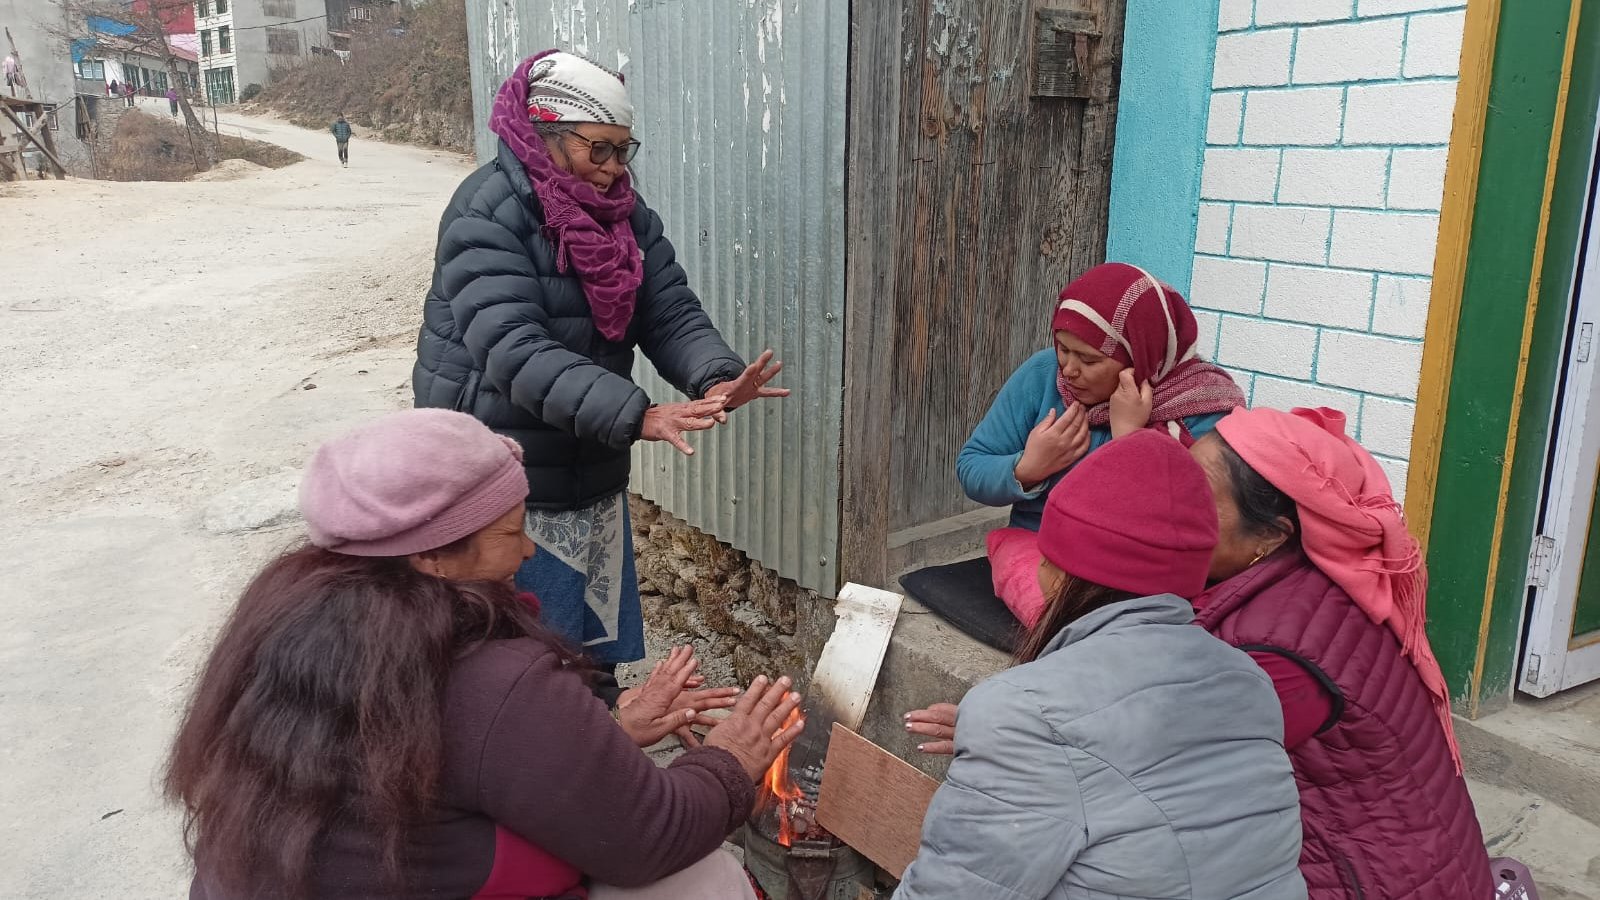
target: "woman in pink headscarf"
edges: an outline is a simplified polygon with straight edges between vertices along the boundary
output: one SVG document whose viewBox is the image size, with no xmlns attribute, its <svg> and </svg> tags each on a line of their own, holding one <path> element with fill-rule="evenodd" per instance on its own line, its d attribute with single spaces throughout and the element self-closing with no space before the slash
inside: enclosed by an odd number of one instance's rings
<svg viewBox="0 0 1600 900">
<path fill-rule="evenodd" d="M 1329 409 L 1235 411 L 1191 449 L 1207 472 L 1218 507 L 1221 534 L 1211 567 L 1212 587 L 1196 601 L 1197 623 L 1253 656 L 1272 678 L 1284 710 L 1285 740 L 1300 788 L 1304 838 L 1301 866 L 1312 900 L 1489 900 L 1494 894 L 1487 853 L 1463 776 L 1451 723 L 1448 690 L 1425 633 L 1426 572 L 1417 542 L 1410 534 L 1381 467 L 1344 430 L 1344 415 Z"/>
<path fill-rule="evenodd" d="M 1077 461 L 1113 438 L 1147 427 L 1169 434 L 1187 446 L 1212 428 L 1221 415 L 1245 404 L 1244 396 L 1226 372 L 1198 357 L 1198 324 L 1182 295 L 1141 268 L 1123 263 L 1106 263 L 1090 269 L 1063 289 L 1051 322 L 1052 347 L 1030 356 L 1008 380 L 958 456 L 956 473 L 969 498 L 989 506 L 1011 506 L 1009 527 L 992 532 L 987 541 L 995 591 L 1025 627 L 1032 627 L 1045 606 L 1036 575 L 1041 558 L 1036 538 L 1047 495 Z"/>
</svg>

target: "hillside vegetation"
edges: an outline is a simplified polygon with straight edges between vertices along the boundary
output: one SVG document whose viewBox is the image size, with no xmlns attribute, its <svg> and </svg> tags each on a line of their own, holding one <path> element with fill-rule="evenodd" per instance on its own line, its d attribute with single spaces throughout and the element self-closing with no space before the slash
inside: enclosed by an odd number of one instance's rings
<svg viewBox="0 0 1600 900">
<path fill-rule="evenodd" d="M 103 147 L 99 163 L 101 179 L 117 181 L 181 181 L 190 179 L 208 167 L 203 158 L 205 150 L 190 143 L 191 134 L 183 126 L 165 117 L 136 110 L 130 110 L 117 121 L 115 132 Z M 217 144 L 217 163 L 220 168 L 229 160 L 242 160 L 254 165 L 269 168 L 280 168 L 304 160 L 302 155 L 276 145 L 224 134 L 220 138 L 204 136 Z M 197 162 L 194 150 L 200 151 L 202 159 Z M 226 167 L 231 171 L 238 167 Z"/>
<path fill-rule="evenodd" d="M 262 91 L 255 101 L 304 127 L 326 129 L 341 111 L 351 123 L 382 139 L 443 147 L 470 153 L 472 146 L 473 122 L 464 0 L 429 0 L 404 13 L 404 17 L 375 23 L 354 38 L 348 62 L 329 56 L 315 56 L 297 67 L 276 72 L 273 83 Z"/>
</svg>

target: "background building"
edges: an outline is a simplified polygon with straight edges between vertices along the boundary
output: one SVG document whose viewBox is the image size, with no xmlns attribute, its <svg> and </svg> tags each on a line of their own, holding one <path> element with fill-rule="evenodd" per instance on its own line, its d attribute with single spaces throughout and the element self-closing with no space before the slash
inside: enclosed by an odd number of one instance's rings
<svg viewBox="0 0 1600 900">
<path fill-rule="evenodd" d="M 275 70 L 295 64 L 320 48 L 330 47 L 327 24 L 328 9 L 324 0 L 195 0 L 195 22 L 199 37 L 200 68 L 207 98 L 214 104 L 235 103 L 246 86 L 269 84 Z"/>
</svg>

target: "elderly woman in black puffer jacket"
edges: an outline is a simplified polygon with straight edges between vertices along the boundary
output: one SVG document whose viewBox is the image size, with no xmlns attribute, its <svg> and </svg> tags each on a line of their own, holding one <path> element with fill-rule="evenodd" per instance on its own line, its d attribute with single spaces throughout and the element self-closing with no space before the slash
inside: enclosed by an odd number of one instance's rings
<svg viewBox="0 0 1600 900">
<path fill-rule="evenodd" d="M 658 217 L 634 192 L 626 168 L 641 144 L 632 138 L 633 113 L 621 75 L 571 53 L 547 51 L 522 62 L 496 96 L 489 127 L 500 139 L 497 157 L 470 175 L 454 195 L 441 221 L 433 282 L 426 301 L 414 375 L 415 405 L 465 411 L 522 445 L 529 483 L 526 528 L 540 551 L 517 573 L 517 587 L 540 597 L 545 624 L 577 644 L 602 668 L 643 658 L 643 634 L 626 501 L 631 445 L 638 440 L 665 441 L 692 455 L 683 433 L 709 429 L 746 402 L 789 393 L 767 385 L 780 369 L 769 350 L 749 366 L 724 342 L 691 289 Z M 690 402 L 655 404 L 630 378 L 636 346 Z"/>
</svg>

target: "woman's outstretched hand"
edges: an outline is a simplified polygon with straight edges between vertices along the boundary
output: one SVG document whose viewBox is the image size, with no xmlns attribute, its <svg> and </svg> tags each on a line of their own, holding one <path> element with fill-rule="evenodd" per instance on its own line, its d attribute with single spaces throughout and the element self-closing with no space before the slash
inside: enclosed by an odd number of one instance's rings
<svg viewBox="0 0 1600 900">
<path fill-rule="evenodd" d="M 683 454 L 692 456 L 696 451 L 684 440 L 684 432 L 709 430 L 725 417 L 724 411 L 726 404 L 725 397 L 708 397 L 700 400 L 652 406 L 645 412 L 641 434 L 643 440 L 668 442 Z"/>
<path fill-rule="evenodd" d="M 939 703 L 923 709 L 915 710 L 904 715 L 907 732 L 935 739 L 918 745 L 918 750 L 925 753 L 941 755 L 949 755 L 954 753 L 954 739 L 958 708 L 955 704 Z"/>
<path fill-rule="evenodd" d="M 705 746 L 722 748 L 736 758 L 754 783 L 759 784 L 780 752 L 794 742 L 804 728 L 804 718 L 798 718 L 785 728 L 785 721 L 800 705 L 801 695 L 789 691 L 791 680 L 785 676 L 772 683 L 764 676 L 758 676 L 749 688 L 738 699 L 731 715 L 711 729 L 704 741 Z"/>
<path fill-rule="evenodd" d="M 695 674 L 698 664 L 691 646 L 678 646 L 666 658 L 658 662 L 642 686 L 625 692 L 618 698 L 617 721 L 638 746 L 647 747 L 692 724 L 714 725 L 716 720 L 704 715 L 708 710 L 731 708 L 739 691 L 735 688 L 717 688 L 696 690 L 704 681 Z"/>
<path fill-rule="evenodd" d="M 768 348 L 736 378 L 712 387 L 706 394 L 706 398 L 722 397 L 726 402 L 726 411 L 735 410 L 756 399 L 786 397 L 790 395 L 789 389 L 765 386 L 781 372 L 783 365 L 781 361 L 773 361 L 774 351 Z M 725 421 L 726 416 L 724 412 L 717 421 Z"/>
</svg>

